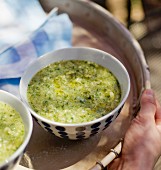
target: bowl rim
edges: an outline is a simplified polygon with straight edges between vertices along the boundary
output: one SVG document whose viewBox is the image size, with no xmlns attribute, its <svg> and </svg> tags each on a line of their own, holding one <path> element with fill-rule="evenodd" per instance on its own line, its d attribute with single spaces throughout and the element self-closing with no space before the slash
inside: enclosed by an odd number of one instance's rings
<svg viewBox="0 0 161 170">
<path fill-rule="evenodd" d="M 18 104 L 22 105 L 22 106 L 24 109 L 24 111 L 28 118 L 29 127 L 26 128 L 28 128 L 26 132 L 26 136 L 24 138 L 23 142 L 15 152 L 1 163 L 0 164 L 0 168 L 1 168 L 9 163 L 10 163 L 16 158 L 23 154 L 28 144 L 32 134 L 33 128 L 33 122 L 32 117 L 28 109 L 25 105 L 19 98 L 12 94 L 6 91 L 2 90 L 0 90 L 0 95 L 2 92 L 5 96 L 6 95 L 12 99 L 10 100 L 15 100 Z M 2 102 L 6 103 L 8 102 L 4 102 L 3 100 L 0 100 Z M 22 119 L 22 114 L 20 114 L 20 115 Z M 17 109 L 15 108 L 14 108 L 15 110 Z"/>
<path fill-rule="evenodd" d="M 20 80 L 19 90 L 20 92 L 20 96 L 25 105 L 27 106 L 31 113 L 33 117 L 37 118 L 36 119 L 49 124 L 51 125 L 58 126 L 71 127 L 75 126 L 79 127 L 86 126 L 100 122 L 106 119 L 111 116 L 121 108 L 124 104 L 128 97 L 130 90 L 130 77 L 127 70 L 123 64 L 113 55 L 107 52 L 103 51 L 102 50 L 90 47 L 85 47 L 81 46 L 83 47 L 69 47 L 63 48 L 46 53 L 38 58 L 33 62 L 31 63 L 22 76 Z M 29 70 L 35 64 L 39 61 L 43 60 L 46 57 L 57 52 L 64 50 L 68 50 L 68 49 L 70 50 L 75 49 L 75 50 L 79 49 L 84 50 L 90 50 L 102 53 L 102 54 L 107 55 L 120 65 L 120 66 L 124 72 L 127 78 L 127 88 L 124 96 L 121 101 L 116 108 L 107 114 L 101 117 L 88 122 L 78 123 L 65 123 L 57 122 L 53 121 L 41 116 L 34 111 L 30 106 L 28 102 L 21 96 L 23 96 L 22 93 L 23 90 L 22 85 L 23 77 L 27 74 L 27 70 Z M 43 68 L 39 69 L 40 70 Z"/>
</svg>

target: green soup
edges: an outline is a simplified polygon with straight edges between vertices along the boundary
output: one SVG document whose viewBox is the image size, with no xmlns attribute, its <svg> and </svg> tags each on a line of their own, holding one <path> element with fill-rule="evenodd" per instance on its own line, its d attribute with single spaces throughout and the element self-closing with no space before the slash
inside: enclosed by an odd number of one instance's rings
<svg viewBox="0 0 161 170">
<path fill-rule="evenodd" d="M 54 63 L 44 68 L 37 73 L 30 82 L 28 86 L 27 94 L 29 103 L 34 111 L 40 115 L 44 117 L 53 121 L 64 123 L 79 123 L 91 121 L 97 118 L 99 118 L 113 110 L 119 103 L 121 96 L 121 92 L 119 84 L 115 76 L 107 69 L 95 63 L 87 61 L 69 60 L 67 61 L 62 61 Z"/>
<path fill-rule="evenodd" d="M 24 139 L 24 126 L 21 118 L 19 113 L 13 108 L 9 105 L 5 103 L 1 102 L 0 103 L 0 163 L 2 163 L 17 150 L 22 143 Z"/>
</svg>

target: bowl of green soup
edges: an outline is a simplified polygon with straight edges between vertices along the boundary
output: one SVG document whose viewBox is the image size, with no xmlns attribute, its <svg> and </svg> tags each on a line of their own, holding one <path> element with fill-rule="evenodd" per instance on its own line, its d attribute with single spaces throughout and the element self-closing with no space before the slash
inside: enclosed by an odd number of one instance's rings
<svg viewBox="0 0 161 170">
<path fill-rule="evenodd" d="M 18 98 L 11 94 L 5 91 L 1 90 L 0 91 L 0 169 L 6 170 L 10 170 L 14 168 L 19 162 L 21 158 L 30 139 L 32 132 L 33 124 L 31 115 L 29 111 L 23 103 Z"/>
<path fill-rule="evenodd" d="M 126 69 L 120 61 L 113 56 L 103 51 L 94 48 L 78 47 L 74 47 L 70 48 L 66 48 L 51 52 L 39 58 L 28 67 L 21 79 L 20 84 L 20 95 L 22 100 L 29 109 L 32 115 L 40 126 L 41 126 L 47 131 L 61 138 L 76 139 L 84 139 L 101 132 L 109 126 L 111 122 L 113 122 L 119 114 L 128 96 L 130 88 L 130 81 L 128 73 Z"/>
</svg>

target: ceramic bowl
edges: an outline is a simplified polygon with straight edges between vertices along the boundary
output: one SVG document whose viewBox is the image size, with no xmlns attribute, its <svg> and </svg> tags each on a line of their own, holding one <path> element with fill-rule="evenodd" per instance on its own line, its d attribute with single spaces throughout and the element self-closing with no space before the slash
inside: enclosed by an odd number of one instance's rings
<svg viewBox="0 0 161 170">
<path fill-rule="evenodd" d="M 19 99 L 13 95 L 5 91 L 1 90 L 0 91 L 0 101 L 9 105 L 15 109 L 20 115 L 23 121 L 25 129 L 25 135 L 23 143 L 20 146 L 16 151 L 1 164 L 0 165 L 0 169 L 3 170 L 10 170 L 14 168 L 18 164 L 22 157 L 29 142 L 32 132 L 33 126 L 33 122 L 32 117 L 29 111 L 20 99 Z"/>
<path fill-rule="evenodd" d="M 94 135 L 100 132 L 108 127 L 116 118 L 119 114 L 128 96 L 130 88 L 130 81 L 128 73 L 126 69 L 120 61 L 113 56 L 103 51 L 96 49 L 92 48 L 80 47 L 74 47 L 70 48 L 66 48 L 55 51 L 48 53 L 43 56 L 39 58 L 29 66 L 22 77 L 20 81 L 20 95 L 22 100 L 29 109 L 32 115 L 38 123 L 41 126 L 47 131 L 59 137 L 63 138 L 74 139 L 74 140 L 79 139 L 84 139 Z M 37 114 L 31 107 L 28 102 L 27 93 L 28 85 L 31 80 L 35 74 L 46 66 L 50 64 L 62 60 L 86 60 L 94 62 L 107 68 L 113 73 L 118 80 L 121 88 L 121 100 L 118 106 L 113 110 L 109 113 L 102 117 L 92 121 L 86 123 L 72 124 L 66 124 L 52 121 L 45 118 Z"/>
</svg>

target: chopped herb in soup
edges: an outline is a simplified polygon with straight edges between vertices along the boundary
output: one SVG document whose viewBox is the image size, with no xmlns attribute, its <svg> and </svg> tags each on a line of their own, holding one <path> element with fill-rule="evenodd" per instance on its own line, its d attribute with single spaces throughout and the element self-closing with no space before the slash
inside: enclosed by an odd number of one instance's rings
<svg viewBox="0 0 161 170">
<path fill-rule="evenodd" d="M 53 63 L 39 71 L 33 78 L 30 82 L 28 86 L 28 91 L 27 93 L 29 102 L 34 111 L 40 115 L 46 118 L 57 122 L 66 123 L 79 123 L 91 121 L 97 118 L 99 118 L 111 111 L 118 105 L 120 101 L 121 93 L 120 87 L 118 82 L 114 75 L 107 69 L 95 63 L 87 61 L 73 60 L 66 61 L 61 61 Z"/>
<path fill-rule="evenodd" d="M 5 103 L 1 102 L 0 103 L 0 163 L 4 162 L 4 161 L 16 151 L 22 143 L 24 139 L 24 126 L 21 118 L 19 113 L 13 108 L 9 105 Z"/>
</svg>

